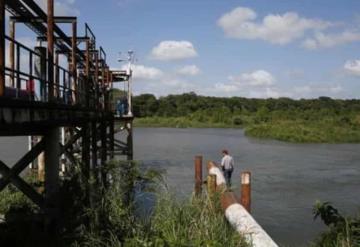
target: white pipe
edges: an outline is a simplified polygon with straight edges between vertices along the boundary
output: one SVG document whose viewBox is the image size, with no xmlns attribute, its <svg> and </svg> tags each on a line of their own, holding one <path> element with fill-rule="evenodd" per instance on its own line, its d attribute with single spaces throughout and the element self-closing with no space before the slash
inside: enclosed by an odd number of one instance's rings
<svg viewBox="0 0 360 247">
<path fill-rule="evenodd" d="M 238 203 L 234 203 L 227 207 L 225 211 L 225 215 L 230 224 L 235 228 L 237 232 L 241 233 L 246 239 L 249 244 L 254 247 L 279 247 L 264 230 L 247 211 L 243 206 Z"/>
<path fill-rule="evenodd" d="M 28 150 L 29 152 L 32 148 L 32 136 L 28 136 Z M 35 168 L 33 166 L 33 161 L 31 161 L 29 165 L 29 168 L 31 169 Z"/>
</svg>

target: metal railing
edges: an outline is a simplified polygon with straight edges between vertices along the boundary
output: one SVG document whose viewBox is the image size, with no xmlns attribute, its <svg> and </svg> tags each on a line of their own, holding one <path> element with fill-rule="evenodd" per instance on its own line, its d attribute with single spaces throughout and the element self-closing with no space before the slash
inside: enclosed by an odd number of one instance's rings
<svg viewBox="0 0 360 247">
<path fill-rule="evenodd" d="M 99 86 L 94 74 L 86 77 L 80 69 L 75 79 L 71 72 L 58 64 L 52 62 L 54 74 L 54 78 L 48 78 L 47 71 L 48 60 L 46 57 L 46 49 L 43 54 L 37 50 L 33 50 L 17 41 L 5 35 L 5 41 L 8 53 L 5 60 L 5 73 L 6 85 L 4 97 L 18 100 L 22 100 L 44 102 L 72 106 L 78 106 L 86 108 L 90 108 L 96 110 L 103 110 L 106 105 L 105 100 L 106 90 Z M 49 90 L 53 90 L 53 97 L 49 99 Z"/>
</svg>

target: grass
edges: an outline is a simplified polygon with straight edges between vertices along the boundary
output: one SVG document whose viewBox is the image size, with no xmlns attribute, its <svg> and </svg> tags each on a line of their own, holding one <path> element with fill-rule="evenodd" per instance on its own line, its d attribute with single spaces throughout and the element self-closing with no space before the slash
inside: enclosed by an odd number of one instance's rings
<svg viewBox="0 0 360 247">
<path fill-rule="evenodd" d="M 276 118 L 266 117 L 259 118 L 258 116 L 249 116 L 238 116 L 234 117 L 229 121 L 222 121 L 215 122 L 208 120 L 200 121 L 192 116 L 184 117 L 155 117 L 137 118 L 134 123 L 136 127 L 161 127 L 184 128 L 244 128 L 247 136 L 265 139 L 272 139 L 289 142 L 298 143 L 360 143 L 360 122 L 343 122 L 342 117 L 332 118 L 309 119 L 307 120 L 299 117 L 289 118 L 281 118 L 277 116 Z"/>
<path fill-rule="evenodd" d="M 6 218 L 6 223 L 0 223 L 0 246 L 42 246 L 111 247 L 124 246 L 133 247 L 142 246 L 147 247 L 176 246 L 235 246 L 242 247 L 248 246 L 242 237 L 227 222 L 218 204 L 211 200 L 205 195 L 201 198 L 179 199 L 164 188 L 161 174 L 152 170 L 140 171 L 134 163 L 123 161 L 115 161 L 108 164 L 102 171 L 106 171 L 110 179 L 106 185 L 98 184 L 93 180 L 84 181 L 78 166 L 70 177 L 63 179 L 59 195 L 60 206 L 62 210 L 61 221 L 57 234 L 47 234 L 44 229 L 40 211 L 24 196 L 11 186 L 0 193 L 0 214 L 4 214 Z M 156 193 L 157 197 L 156 205 L 148 216 L 140 218 L 136 216 L 135 193 Z M 85 192 L 89 185 L 92 189 L 92 199 L 90 203 L 86 200 Z M 9 218 L 15 212 L 17 217 Z"/>
</svg>

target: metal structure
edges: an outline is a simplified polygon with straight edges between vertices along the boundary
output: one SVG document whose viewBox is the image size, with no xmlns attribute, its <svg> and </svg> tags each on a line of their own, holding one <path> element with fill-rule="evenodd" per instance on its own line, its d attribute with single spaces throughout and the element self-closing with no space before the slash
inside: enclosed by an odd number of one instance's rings
<svg viewBox="0 0 360 247">
<path fill-rule="evenodd" d="M 31 136 L 31 149 L 13 165 L 4 164 L 0 159 L 0 192 L 10 183 L 14 185 L 49 215 L 56 211 L 56 196 L 59 186 L 60 159 L 63 170 L 79 161 L 84 179 L 89 179 L 93 176 L 100 181 L 106 181 L 106 175 L 93 174 L 93 170 L 119 154 L 131 160 L 133 155 L 132 138 L 132 114 L 115 115 L 111 95 L 112 83 L 123 82 L 130 84 L 131 67 L 125 71 L 112 71 L 107 64 L 104 49 L 96 45 L 96 37 L 86 23 L 84 36 L 78 36 L 77 17 L 54 16 L 54 0 L 47 0 L 47 11 L 42 10 L 33 0 L 0 0 L 0 136 Z M 25 169 L 37 159 L 38 179 L 44 182 L 45 193 L 39 193 L 18 175 Z M 28 47 L 20 43 L 16 38 L 16 25 L 24 24 L 36 34 L 38 47 Z M 72 34 L 68 35 L 58 25 L 71 25 Z M 119 139 L 115 139 L 116 131 L 121 131 Z M 131 91 L 128 91 L 128 101 L 131 102 Z M 7 34 L 5 24 L 9 25 Z M 10 13 L 7 20 L 6 10 Z M 131 113 L 131 107 L 127 110 Z"/>
</svg>

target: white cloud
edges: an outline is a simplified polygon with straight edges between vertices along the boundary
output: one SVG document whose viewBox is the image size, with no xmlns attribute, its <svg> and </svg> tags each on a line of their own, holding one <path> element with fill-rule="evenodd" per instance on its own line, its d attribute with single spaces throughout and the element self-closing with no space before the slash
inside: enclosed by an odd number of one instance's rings
<svg viewBox="0 0 360 247">
<path fill-rule="evenodd" d="M 177 70 L 177 74 L 184 75 L 193 76 L 197 75 L 201 73 L 200 69 L 195 65 L 189 65 L 185 66 Z"/>
<path fill-rule="evenodd" d="M 255 71 L 247 73 L 240 74 L 239 76 L 229 76 L 227 82 L 223 83 L 224 82 L 214 84 L 211 88 L 201 88 L 200 91 L 206 94 L 217 96 L 221 95 L 230 96 L 239 96 L 259 98 L 265 98 L 274 97 L 272 98 L 280 97 L 280 95 L 284 95 L 284 93 L 280 93 L 278 89 L 273 87 L 276 80 L 272 74 L 264 70 L 255 70 Z"/>
<path fill-rule="evenodd" d="M 155 80 L 160 79 L 163 75 L 164 74 L 160 69 L 152 67 L 147 67 L 143 65 L 133 65 L 132 67 L 133 73 L 133 77 L 136 81 L 136 79 L 149 80 Z M 126 66 L 123 66 L 122 69 L 126 69 Z"/>
<path fill-rule="evenodd" d="M 344 68 L 346 72 L 353 75 L 360 76 L 360 60 L 348 60 L 350 61 L 346 61 L 345 65 L 344 63 Z"/>
<path fill-rule="evenodd" d="M 151 52 L 151 56 L 153 59 L 167 61 L 172 60 L 176 60 L 194 57 L 198 55 L 192 43 L 188 41 L 161 41 L 157 46 L 153 48 Z"/>
<path fill-rule="evenodd" d="M 313 84 L 314 85 L 310 85 L 298 86 L 293 88 L 294 94 L 297 98 L 312 98 L 322 96 L 335 96 L 341 92 L 345 91 L 344 90 L 342 86 L 337 84 L 333 85 Z"/>
<path fill-rule="evenodd" d="M 332 23 L 317 19 L 311 19 L 300 17 L 296 12 L 287 12 L 282 15 L 276 15 L 272 14 L 265 16 L 261 22 L 256 22 L 257 14 L 252 9 L 243 7 L 238 7 L 227 13 L 219 19 L 217 23 L 223 30 L 228 37 L 240 39 L 261 39 L 276 44 L 284 45 L 304 36 L 306 31 L 313 30 L 322 30 L 332 25 Z"/>
<path fill-rule="evenodd" d="M 315 33 L 314 37 L 306 39 L 303 43 L 304 48 L 313 50 L 323 48 L 330 48 L 335 46 L 349 43 L 357 41 L 360 41 L 360 32 L 356 31 L 351 31 L 347 30 L 340 33 L 326 34 L 319 32 Z"/>
<path fill-rule="evenodd" d="M 261 87 L 262 86 L 269 86 L 273 85 L 276 80 L 275 79 L 272 74 L 267 71 L 263 70 L 258 70 L 248 73 L 244 73 L 240 75 L 235 77 L 231 76 L 229 78 L 232 83 L 239 85 L 257 86 Z"/>
<path fill-rule="evenodd" d="M 74 6 L 75 2 L 75 0 L 62 0 L 58 1 L 54 1 L 54 14 L 57 16 L 78 16 L 80 13 L 80 11 Z M 35 0 L 35 1 L 46 13 L 47 7 L 47 1 L 41 0 Z"/>
</svg>

